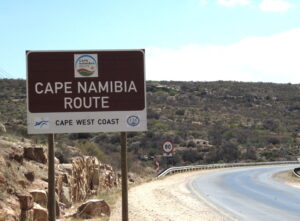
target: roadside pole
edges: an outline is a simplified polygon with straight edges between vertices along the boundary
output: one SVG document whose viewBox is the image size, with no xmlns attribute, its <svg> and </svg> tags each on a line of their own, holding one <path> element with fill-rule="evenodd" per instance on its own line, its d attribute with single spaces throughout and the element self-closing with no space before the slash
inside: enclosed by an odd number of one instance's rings
<svg viewBox="0 0 300 221">
<path fill-rule="evenodd" d="M 48 134 L 48 221 L 55 221 L 56 219 L 56 210 L 55 191 L 55 176 L 54 157 L 54 134 Z"/>
<path fill-rule="evenodd" d="M 122 182 L 122 221 L 127 221 L 129 220 L 128 215 L 128 185 L 127 181 L 128 177 L 127 175 L 128 171 L 127 158 L 127 133 L 125 132 L 121 132 L 121 164 Z"/>
</svg>

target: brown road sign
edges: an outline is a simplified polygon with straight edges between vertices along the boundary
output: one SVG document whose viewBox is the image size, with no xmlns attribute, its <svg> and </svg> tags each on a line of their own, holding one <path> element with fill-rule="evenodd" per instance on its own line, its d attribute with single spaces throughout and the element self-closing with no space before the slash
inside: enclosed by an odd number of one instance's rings
<svg viewBox="0 0 300 221">
<path fill-rule="evenodd" d="M 144 50 L 126 50 L 122 51 L 27 51 L 27 84 L 28 106 L 28 127 L 29 133 L 40 133 L 89 132 L 112 131 L 135 131 L 146 130 L 145 81 Z"/>
</svg>

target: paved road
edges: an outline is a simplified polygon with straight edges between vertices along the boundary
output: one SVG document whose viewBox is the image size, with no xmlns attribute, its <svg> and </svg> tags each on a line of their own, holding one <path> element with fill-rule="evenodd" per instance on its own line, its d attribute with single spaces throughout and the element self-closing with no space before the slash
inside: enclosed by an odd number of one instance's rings
<svg viewBox="0 0 300 221">
<path fill-rule="evenodd" d="M 226 213 L 240 221 L 300 221 L 300 189 L 294 188 L 275 181 L 271 178 L 274 173 L 294 168 L 296 166 L 272 166 L 268 167 L 239 168 L 214 172 L 194 179 L 190 184 L 190 188 L 197 195 L 203 196 L 206 200 L 220 208 Z"/>
</svg>

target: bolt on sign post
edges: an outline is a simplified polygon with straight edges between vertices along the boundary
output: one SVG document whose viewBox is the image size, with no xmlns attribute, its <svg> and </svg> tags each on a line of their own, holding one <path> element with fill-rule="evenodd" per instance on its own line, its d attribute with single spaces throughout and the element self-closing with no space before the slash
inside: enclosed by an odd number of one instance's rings
<svg viewBox="0 0 300 221">
<path fill-rule="evenodd" d="M 123 210 L 122 214 L 123 220 L 128 220 L 127 177 L 126 132 L 131 131 L 143 131 L 147 130 L 147 124 L 145 78 L 145 50 L 122 50 L 104 51 L 26 51 L 27 65 L 27 121 L 29 134 L 49 134 L 49 195 L 54 197 L 49 200 L 49 221 L 55 220 L 55 197 L 54 187 L 50 186 L 54 180 L 54 164 L 52 158 L 55 159 L 52 153 L 54 146 L 54 133 L 61 133 L 113 132 L 121 132 L 122 187 Z"/>
</svg>

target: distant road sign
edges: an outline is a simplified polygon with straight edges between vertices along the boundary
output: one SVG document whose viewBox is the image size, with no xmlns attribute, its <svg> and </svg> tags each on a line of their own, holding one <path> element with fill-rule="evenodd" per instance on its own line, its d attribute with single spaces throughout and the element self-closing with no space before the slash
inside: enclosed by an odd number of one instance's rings
<svg viewBox="0 0 300 221">
<path fill-rule="evenodd" d="M 147 120 L 145 94 L 145 50 L 129 50 L 119 51 L 115 51 L 27 51 L 27 107 L 28 133 L 33 134 L 60 133 L 101 132 L 142 131 L 147 130 Z"/>
<path fill-rule="evenodd" d="M 162 146 L 162 151 L 163 149 L 164 153 L 168 154 L 172 153 L 174 148 L 172 142 L 170 141 L 165 141 Z"/>
</svg>

